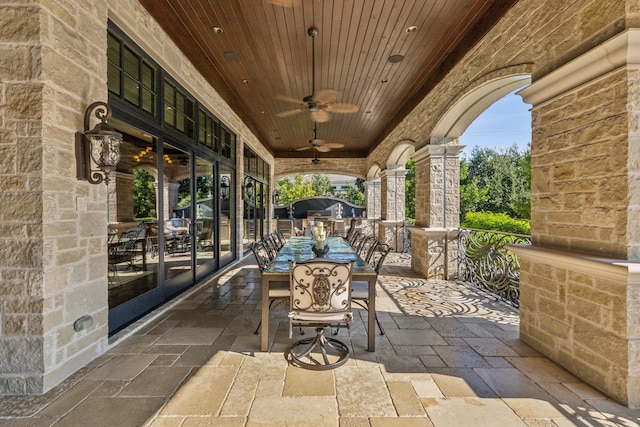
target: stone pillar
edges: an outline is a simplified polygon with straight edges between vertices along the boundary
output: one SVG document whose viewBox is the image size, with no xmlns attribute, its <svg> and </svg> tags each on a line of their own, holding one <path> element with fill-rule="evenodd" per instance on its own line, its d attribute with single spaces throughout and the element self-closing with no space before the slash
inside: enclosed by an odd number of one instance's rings
<svg viewBox="0 0 640 427">
<path fill-rule="evenodd" d="M 412 269 L 427 278 L 440 279 L 448 279 L 453 277 L 456 271 L 454 261 L 457 255 L 457 248 L 455 244 L 455 231 L 459 226 L 459 214 L 460 210 L 459 197 L 459 158 L 464 146 L 444 143 L 447 141 L 434 140 L 431 144 L 425 146 L 412 156 L 416 163 L 416 226 L 410 227 L 412 252 Z"/>
<path fill-rule="evenodd" d="M 386 220 L 393 221 L 404 221 L 405 215 L 405 183 L 406 169 L 402 168 L 396 168 L 386 169 L 381 172 L 380 186 L 381 202 L 381 217 Z"/>
<path fill-rule="evenodd" d="M 397 168 L 389 168 L 382 171 L 380 180 L 381 208 L 381 214 L 382 220 L 378 229 L 378 239 L 389 244 L 394 251 L 401 251 L 403 247 L 403 242 L 402 227 L 405 217 L 405 183 L 406 169 L 401 167 Z"/>
<path fill-rule="evenodd" d="M 134 175 L 127 173 L 116 172 L 115 174 L 114 197 L 116 207 L 116 211 L 114 213 L 117 222 L 128 222 L 133 220 L 134 216 L 133 185 Z M 111 188 L 109 192 L 111 202 Z"/>
<path fill-rule="evenodd" d="M 163 211 L 165 220 L 169 219 L 173 217 L 173 208 L 177 205 L 178 199 L 178 192 L 179 184 L 174 182 L 167 182 L 163 189 L 164 209 Z"/>
<path fill-rule="evenodd" d="M 381 218 L 381 206 L 380 208 L 381 198 L 380 187 L 381 183 L 379 178 L 375 178 L 367 180 L 364 184 L 365 188 L 365 194 L 366 214 L 368 219 L 373 220 Z M 343 217 L 347 217 L 350 216 L 346 213 L 343 213 Z"/>
<path fill-rule="evenodd" d="M 640 157 L 640 131 L 637 124 L 640 111 L 640 29 L 630 29 L 613 37 L 599 46 L 539 79 L 520 93 L 526 102 L 532 104 L 532 150 L 531 227 L 532 247 L 514 248 L 520 259 L 520 339 L 610 396 L 631 407 L 640 407 L 640 275 L 638 269 L 640 258 L 640 171 L 637 164 Z"/>
</svg>

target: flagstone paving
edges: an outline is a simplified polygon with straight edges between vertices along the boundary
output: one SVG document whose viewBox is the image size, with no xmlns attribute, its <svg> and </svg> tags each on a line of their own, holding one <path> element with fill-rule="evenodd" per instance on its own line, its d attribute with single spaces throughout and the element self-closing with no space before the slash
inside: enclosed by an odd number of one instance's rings
<svg viewBox="0 0 640 427">
<path fill-rule="evenodd" d="M 109 351 L 42 396 L 0 396 L 0 426 L 111 426 L 187 427 L 192 426 L 326 426 L 344 427 L 431 426 L 439 427 L 484 426 L 499 427 L 640 426 L 640 412 L 617 404 L 519 340 L 517 312 L 475 289 L 452 282 L 421 279 L 410 270 L 408 257 L 391 253 L 381 273 L 377 304 L 385 335 L 376 334 L 376 352 L 366 351 L 366 311 L 357 309 L 350 339 L 344 329 L 337 336 L 352 347 L 351 359 L 343 366 L 331 371 L 315 372 L 289 366 L 283 354 L 299 336 L 289 339 L 286 306 L 275 307 L 270 314 L 270 352 L 259 352 L 259 335 L 252 334 L 260 319 L 260 273 L 250 257 L 187 293 L 172 305 L 148 316 L 115 337 Z"/>
</svg>

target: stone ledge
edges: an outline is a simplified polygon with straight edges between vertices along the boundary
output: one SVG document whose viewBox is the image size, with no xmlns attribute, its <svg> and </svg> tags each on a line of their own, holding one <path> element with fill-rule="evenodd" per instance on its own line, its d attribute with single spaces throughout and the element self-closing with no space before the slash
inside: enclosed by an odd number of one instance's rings
<svg viewBox="0 0 640 427">
<path fill-rule="evenodd" d="M 601 278 L 610 279 L 623 282 L 634 285 L 640 285 L 640 261 L 634 261 L 592 256 L 564 251 L 540 247 L 532 245 L 510 244 L 506 246 L 511 250 L 519 257 L 531 262 L 535 262 L 574 271 L 581 273 L 595 275 Z"/>
<path fill-rule="evenodd" d="M 525 102 L 535 106 L 545 102 L 561 94 L 574 89 L 585 83 L 590 82 L 622 66 L 640 63 L 640 29 L 630 29 L 603 43 L 585 54 L 536 81 L 526 88 L 518 92 Z"/>
</svg>

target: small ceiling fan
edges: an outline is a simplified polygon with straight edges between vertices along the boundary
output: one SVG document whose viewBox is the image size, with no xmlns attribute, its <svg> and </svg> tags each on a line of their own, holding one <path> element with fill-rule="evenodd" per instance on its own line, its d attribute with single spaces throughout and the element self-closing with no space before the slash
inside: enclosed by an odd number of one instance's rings
<svg viewBox="0 0 640 427">
<path fill-rule="evenodd" d="M 343 148 L 345 144 L 337 143 L 328 143 L 323 140 L 317 138 L 317 124 L 318 123 L 314 122 L 314 138 L 308 141 L 310 145 L 296 149 L 296 151 L 302 151 L 310 149 L 313 149 L 318 152 L 328 152 L 336 148 Z"/>
<path fill-rule="evenodd" d="M 315 90 L 315 39 L 319 33 L 318 28 L 312 27 L 308 29 L 308 33 L 312 38 L 312 94 L 304 97 L 302 101 L 285 95 L 276 95 L 275 99 L 298 104 L 297 108 L 276 114 L 280 117 L 287 117 L 305 111 L 310 111 L 312 121 L 321 123 L 331 120 L 331 113 L 354 113 L 359 111 L 359 106 L 354 104 L 341 102 L 335 102 L 340 94 L 339 91 L 332 89 L 323 89 Z"/>
</svg>

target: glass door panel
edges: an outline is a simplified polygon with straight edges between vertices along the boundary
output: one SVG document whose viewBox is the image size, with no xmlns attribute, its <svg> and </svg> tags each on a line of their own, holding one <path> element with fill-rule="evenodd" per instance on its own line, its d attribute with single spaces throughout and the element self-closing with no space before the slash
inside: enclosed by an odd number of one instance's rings
<svg viewBox="0 0 640 427">
<path fill-rule="evenodd" d="M 117 307 L 157 287 L 158 267 L 158 258 L 154 243 L 157 239 L 157 219 L 155 181 L 153 174 L 157 170 L 154 141 L 143 141 L 125 134 L 121 146 L 121 160 L 118 166 L 118 174 L 113 174 L 108 187 L 108 300 L 110 309 Z"/>
<path fill-rule="evenodd" d="M 163 267 L 166 289 L 168 294 L 172 294 L 193 283 L 194 279 L 193 270 L 193 257 L 196 227 L 193 218 L 195 218 L 192 200 L 193 185 L 191 168 L 192 164 L 191 154 L 165 143 L 163 158 L 163 190 L 164 196 L 163 211 L 165 220 L 163 226 L 164 248 L 163 256 L 164 260 Z"/>
<path fill-rule="evenodd" d="M 204 275 L 216 269 L 215 250 L 216 246 L 215 227 L 215 220 L 217 209 L 213 193 L 214 191 L 214 167 L 212 163 L 200 158 L 196 158 L 196 186 L 195 190 L 196 210 L 196 258 L 197 272 L 198 276 Z"/>
<path fill-rule="evenodd" d="M 219 175 L 220 195 L 220 224 L 219 228 L 220 240 L 220 253 L 221 263 L 229 260 L 233 257 L 233 243 L 235 240 L 235 228 L 234 219 L 232 214 L 235 210 L 234 206 L 235 194 L 234 190 L 235 185 L 234 175 L 229 167 L 221 166 Z"/>
</svg>

